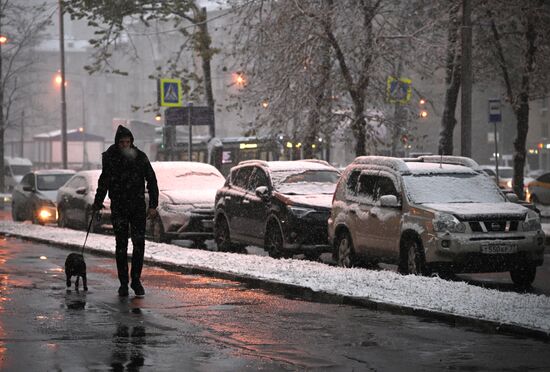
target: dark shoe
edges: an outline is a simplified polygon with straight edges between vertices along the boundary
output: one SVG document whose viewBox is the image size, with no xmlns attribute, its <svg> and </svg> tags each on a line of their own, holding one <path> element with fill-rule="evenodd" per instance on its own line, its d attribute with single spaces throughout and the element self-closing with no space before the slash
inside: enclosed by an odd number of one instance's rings
<svg viewBox="0 0 550 372">
<path fill-rule="evenodd" d="M 134 290 L 135 294 L 136 297 L 140 297 L 140 298 L 145 296 L 145 292 L 143 287 L 140 282 L 134 282 L 131 284 L 131 288 Z"/>
<path fill-rule="evenodd" d="M 118 295 L 121 297 L 128 297 L 129 293 L 127 285 L 121 285 L 118 290 Z"/>
</svg>

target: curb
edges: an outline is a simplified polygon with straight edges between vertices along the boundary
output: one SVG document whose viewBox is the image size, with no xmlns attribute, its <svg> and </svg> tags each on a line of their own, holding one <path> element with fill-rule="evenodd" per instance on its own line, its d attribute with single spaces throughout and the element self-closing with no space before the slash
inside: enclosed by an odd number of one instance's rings
<svg viewBox="0 0 550 372">
<path fill-rule="evenodd" d="M 277 294 L 289 295 L 306 301 L 357 306 L 363 307 L 371 310 L 388 312 L 399 315 L 409 315 L 432 319 L 445 323 L 451 326 L 472 326 L 489 333 L 524 336 L 548 342 L 550 338 L 550 334 L 544 331 L 513 324 L 505 324 L 489 320 L 474 318 L 431 310 L 421 309 L 394 304 L 375 301 L 368 298 L 361 298 L 324 292 L 315 291 L 310 288 L 261 279 L 244 275 L 226 273 L 204 268 L 179 265 L 145 258 L 144 262 L 150 265 L 160 267 L 170 271 L 191 275 L 204 275 L 217 278 L 242 282 L 252 288 L 264 289 Z M 81 250 L 81 246 L 76 244 L 53 242 L 46 239 L 32 237 L 11 233 L 0 233 L 7 237 L 15 237 L 29 241 L 46 244 L 69 250 Z M 114 257 L 114 254 L 85 247 L 86 252 L 105 257 Z"/>
</svg>

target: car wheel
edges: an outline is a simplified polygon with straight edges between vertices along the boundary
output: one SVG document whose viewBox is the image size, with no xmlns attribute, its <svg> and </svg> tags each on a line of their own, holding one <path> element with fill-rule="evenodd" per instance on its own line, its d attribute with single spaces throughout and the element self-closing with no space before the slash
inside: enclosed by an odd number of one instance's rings
<svg viewBox="0 0 550 372">
<path fill-rule="evenodd" d="M 399 269 L 400 273 L 404 274 L 419 275 L 430 275 L 426 265 L 424 253 L 420 244 L 417 239 L 409 238 L 403 244 L 403 248 L 401 252 L 401 264 L 399 265 Z"/>
<path fill-rule="evenodd" d="M 214 238 L 219 252 L 229 252 L 232 250 L 232 246 L 230 236 L 230 232 L 228 223 L 225 217 L 221 216 L 216 222 L 214 233 Z"/>
<path fill-rule="evenodd" d="M 12 220 L 18 222 L 16 221 L 21 221 L 21 217 L 20 219 L 18 212 L 17 214 L 17 209 L 15 208 L 15 204 L 12 203 L 11 214 L 12 216 Z"/>
<path fill-rule="evenodd" d="M 152 227 L 152 233 L 153 241 L 159 243 L 170 243 L 171 239 L 167 237 L 160 217 L 158 217 L 153 220 Z"/>
<path fill-rule="evenodd" d="M 58 227 L 64 228 L 68 227 L 67 218 L 65 212 L 61 209 L 59 209 L 58 212 L 58 219 L 57 224 L 58 222 Z"/>
<path fill-rule="evenodd" d="M 338 266 L 343 267 L 354 267 L 357 263 L 354 248 L 351 236 L 346 230 L 338 235 L 335 246 L 336 250 L 336 258 Z"/>
<path fill-rule="evenodd" d="M 523 287 L 528 287 L 532 284 L 535 279 L 536 275 L 536 266 L 528 264 L 510 271 L 510 275 L 513 282 L 515 285 Z"/>
<path fill-rule="evenodd" d="M 279 228 L 273 224 L 271 224 L 267 231 L 265 242 L 265 249 L 268 253 L 269 257 L 276 258 L 288 257 L 288 255 L 285 255 L 283 249 L 283 237 L 281 232 Z"/>
</svg>

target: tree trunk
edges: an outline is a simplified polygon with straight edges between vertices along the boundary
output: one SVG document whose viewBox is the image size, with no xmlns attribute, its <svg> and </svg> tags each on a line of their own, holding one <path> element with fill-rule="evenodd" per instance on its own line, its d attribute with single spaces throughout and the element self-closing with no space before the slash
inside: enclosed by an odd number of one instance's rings
<svg viewBox="0 0 550 372">
<path fill-rule="evenodd" d="M 207 16 L 206 8 L 201 8 L 197 17 L 197 23 L 199 31 L 197 36 L 199 40 L 198 44 L 199 46 L 199 52 L 201 56 L 204 82 L 205 96 L 207 106 L 211 108 L 214 113 L 214 121 L 208 130 L 211 138 L 215 137 L 215 104 L 212 86 L 212 77 L 211 62 L 214 52 L 211 48 L 211 43 L 212 41 L 208 31 Z"/>
<path fill-rule="evenodd" d="M 535 59 L 537 48 L 535 44 L 538 35 L 535 29 L 533 19 L 528 16 L 526 22 L 526 28 L 525 39 L 527 44 L 527 48 L 525 54 L 525 63 L 516 113 L 517 121 L 517 136 L 514 142 L 514 168 L 513 187 L 515 192 L 521 200 L 524 198 L 524 180 L 523 176 L 526 158 L 526 142 L 528 130 L 529 111 L 530 77 L 534 69 Z"/>
<path fill-rule="evenodd" d="M 355 155 L 360 156 L 367 155 L 366 148 L 366 125 L 364 109 L 364 100 L 361 96 L 360 98 L 354 99 L 354 111 L 352 127 L 353 131 L 355 135 L 356 142 L 355 149 Z"/>
<path fill-rule="evenodd" d="M 446 69 L 446 87 L 443 116 L 442 114 L 441 129 L 439 143 L 439 154 L 448 155 L 453 155 L 453 137 L 454 131 L 457 121 L 455 116 L 458 98 L 461 82 L 461 63 L 460 65 L 461 55 L 457 51 L 459 50 L 458 45 L 458 4 L 451 8 L 449 16 L 450 20 L 448 34 L 447 56 Z"/>
</svg>

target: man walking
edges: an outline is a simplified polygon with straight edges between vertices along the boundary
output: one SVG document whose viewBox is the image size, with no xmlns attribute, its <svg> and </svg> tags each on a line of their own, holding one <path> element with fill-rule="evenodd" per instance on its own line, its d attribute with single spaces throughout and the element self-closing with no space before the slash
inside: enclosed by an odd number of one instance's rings
<svg viewBox="0 0 550 372">
<path fill-rule="evenodd" d="M 116 259 L 118 275 L 120 286 L 118 292 L 119 296 L 124 297 L 128 296 L 128 285 L 131 278 L 131 287 L 135 293 L 136 297 L 143 297 L 145 292 L 140 280 L 144 257 L 146 217 L 153 219 L 157 216 L 158 197 L 159 193 L 156 176 L 146 155 L 133 145 L 134 138 L 130 130 L 119 124 L 115 136 L 115 144 L 111 145 L 102 155 L 102 172 L 99 179 L 93 209 L 97 211 L 103 208 L 103 201 L 108 191 L 111 202 L 111 219 L 116 239 Z M 133 246 L 130 279 L 128 274 L 128 258 L 127 254 L 129 233 L 131 238 Z M 146 180 L 149 198 L 147 210 L 145 199 L 145 182 Z"/>
</svg>

